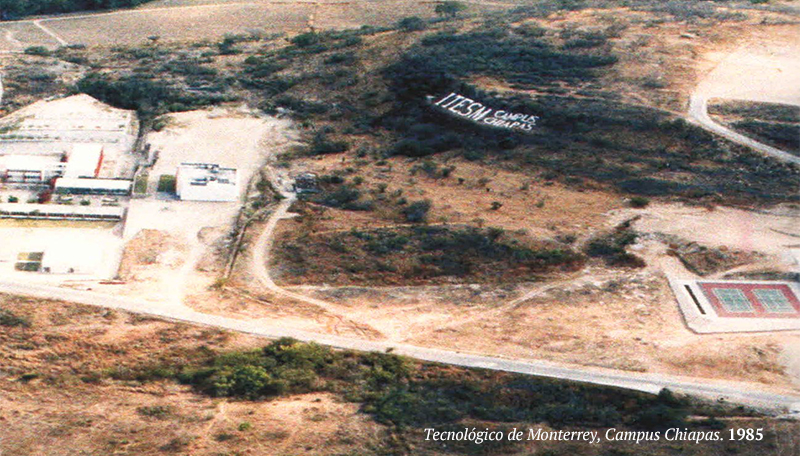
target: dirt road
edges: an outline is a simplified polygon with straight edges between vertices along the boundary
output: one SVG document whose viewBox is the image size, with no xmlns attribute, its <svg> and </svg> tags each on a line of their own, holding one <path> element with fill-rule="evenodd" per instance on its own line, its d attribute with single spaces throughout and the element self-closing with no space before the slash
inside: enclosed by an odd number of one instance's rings
<svg viewBox="0 0 800 456">
<path fill-rule="evenodd" d="M 88 291 L 82 291 L 42 285 L 31 285 L 0 281 L 0 292 L 46 299 L 51 299 L 122 310 L 191 324 L 208 326 L 270 338 L 291 337 L 304 341 L 311 341 L 337 348 L 364 351 L 387 351 L 421 360 L 472 368 L 480 368 L 597 384 L 655 393 L 665 388 L 706 398 L 751 406 L 778 413 L 790 411 L 793 417 L 800 416 L 800 395 L 782 394 L 761 390 L 749 384 L 713 381 L 693 378 L 646 374 L 563 365 L 541 361 L 524 361 L 507 359 L 379 341 L 371 341 L 297 330 L 279 326 L 229 318 L 197 312 L 185 307 L 177 308 L 171 305 L 115 296 Z"/>
<path fill-rule="evenodd" d="M 781 161 L 800 164 L 800 157 L 770 146 L 764 144 L 731 130 L 724 126 L 714 122 L 708 114 L 707 109 L 708 97 L 704 94 L 695 92 L 690 98 L 689 115 L 690 121 L 713 133 L 717 134 L 724 137 L 729 140 L 752 149 Z"/>
</svg>

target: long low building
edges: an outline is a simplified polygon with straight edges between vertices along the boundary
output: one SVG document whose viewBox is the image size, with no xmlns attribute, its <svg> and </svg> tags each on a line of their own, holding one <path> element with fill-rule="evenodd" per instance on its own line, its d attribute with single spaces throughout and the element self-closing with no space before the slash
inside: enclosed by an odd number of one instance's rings
<svg viewBox="0 0 800 456">
<path fill-rule="evenodd" d="M 42 204 L 2 203 L 0 206 L 0 218 L 25 219 L 73 220 L 102 221 L 120 221 L 124 218 L 125 209 L 121 207 L 111 207 L 68 205 Z"/>
<path fill-rule="evenodd" d="M 13 155 L 0 156 L 0 181 L 11 183 L 36 184 L 41 184 L 49 182 L 50 180 L 63 174 L 65 166 L 60 157 L 55 155 L 47 156 Z"/>
<path fill-rule="evenodd" d="M 124 179 L 97 179 L 75 178 L 65 178 L 58 178 L 55 182 L 54 193 L 59 194 L 98 195 L 115 195 L 124 196 L 130 194 L 132 187 L 132 181 Z"/>
</svg>

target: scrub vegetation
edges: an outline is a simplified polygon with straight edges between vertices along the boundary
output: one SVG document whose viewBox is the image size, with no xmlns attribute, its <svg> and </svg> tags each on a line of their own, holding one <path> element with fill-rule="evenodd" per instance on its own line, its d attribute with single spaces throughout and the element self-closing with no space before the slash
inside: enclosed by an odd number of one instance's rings
<svg viewBox="0 0 800 456">
<path fill-rule="evenodd" d="M 578 270 L 584 265 L 585 258 L 568 246 L 552 241 L 532 241 L 497 228 L 481 229 L 471 227 L 438 225 L 376 230 L 354 230 L 337 233 L 304 236 L 282 243 L 277 263 L 282 265 L 282 280 L 291 283 L 307 283 L 317 281 L 339 285 L 362 284 L 410 284 L 464 282 L 504 282 L 535 281 L 552 272 Z"/>
</svg>

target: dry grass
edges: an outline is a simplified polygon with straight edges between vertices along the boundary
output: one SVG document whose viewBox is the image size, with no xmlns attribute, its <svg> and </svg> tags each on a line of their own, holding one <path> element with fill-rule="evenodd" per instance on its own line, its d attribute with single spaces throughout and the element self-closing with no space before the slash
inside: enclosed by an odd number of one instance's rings
<svg viewBox="0 0 800 456">
<path fill-rule="evenodd" d="M 97 308 L 0 296 L 0 305 L 30 320 L 31 328 L 4 328 L 0 333 L 0 358 L 4 373 L 0 380 L 0 418 L 3 428 L 0 450 L 4 455 L 63 455 L 85 453 L 152 455 L 171 454 L 212 455 L 253 451 L 257 454 L 277 455 L 302 449 L 305 454 L 334 454 L 368 448 L 382 429 L 357 412 L 357 405 L 343 402 L 328 394 L 299 395 L 269 402 L 228 401 L 199 396 L 179 384 L 158 382 L 142 384 L 101 379 L 97 374 L 105 370 L 148 364 L 169 353 L 190 353 L 202 346 L 214 349 L 238 349 L 262 346 L 264 341 L 249 337 L 170 323 Z"/>
</svg>

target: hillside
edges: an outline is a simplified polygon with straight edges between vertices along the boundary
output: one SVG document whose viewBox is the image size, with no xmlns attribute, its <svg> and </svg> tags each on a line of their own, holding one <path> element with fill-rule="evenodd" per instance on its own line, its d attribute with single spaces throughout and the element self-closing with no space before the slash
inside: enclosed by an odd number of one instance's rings
<svg viewBox="0 0 800 456">
<path fill-rule="evenodd" d="M 800 167 L 723 138 L 692 120 L 689 101 L 710 74 L 709 118 L 771 146 L 797 154 L 798 109 L 789 86 L 777 102 L 718 97 L 746 81 L 735 61 L 757 47 L 757 63 L 779 77 L 799 41 L 800 14 L 793 2 L 610 0 L 511 0 L 507 3 L 318 2 L 287 5 L 271 1 L 155 0 L 142 15 L 132 12 L 2 23 L 2 115 L 46 98 L 81 93 L 138 114 L 143 129 L 131 162 L 159 157 L 139 174 L 123 220 L 107 235 L 119 238 L 120 266 L 113 280 L 32 276 L 30 290 L 50 279 L 71 293 L 112 297 L 165 317 L 208 324 L 223 321 L 309 333 L 318 341 L 352 340 L 364 346 L 410 347 L 472 357 L 567 366 L 600 376 L 613 372 L 628 378 L 682 378 L 689 384 L 796 397 L 800 391 L 797 331 L 701 334 L 691 330 L 670 283 L 675 277 L 710 282 L 737 278 L 797 280 L 795 254 L 800 214 Z M 508 373 L 427 363 L 385 353 L 352 352 L 284 339 L 274 341 L 111 310 L 0 294 L 0 454 L 531 455 L 800 455 L 800 425 L 721 403 L 706 403 L 668 391 L 655 395 Z M 764 440 L 623 442 L 445 443 L 425 440 L 426 427 L 446 431 L 463 429 L 663 432 L 670 427 L 710 433 L 762 427 Z M 188 160 L 237 168 L 242 192 L 226 202 L 182 201 L 174 190 L 178 165 Z M 15 15 L 136 6 L 131 2 L 25 2 Z M 298 175 L 314 183 L 296 193 Z"/>
</svg>

